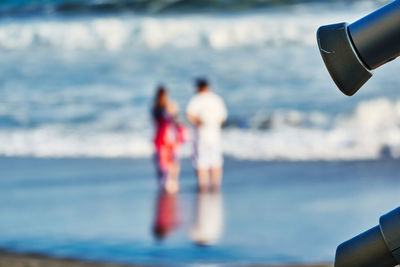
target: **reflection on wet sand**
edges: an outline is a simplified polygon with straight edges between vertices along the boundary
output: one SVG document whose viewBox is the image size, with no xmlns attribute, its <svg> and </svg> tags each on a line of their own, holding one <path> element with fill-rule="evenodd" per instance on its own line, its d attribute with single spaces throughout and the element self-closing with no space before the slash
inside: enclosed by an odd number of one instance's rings
<svg viewBox="0 0 400 267">
<path fill-rule="evenodd" d="M 191 228 L 189 236 L 192 241 L 197 244 L 203 246 L 213 245 L 217 243 L 222 235 L 223 229 L 224 220 L 223 209 L 223 200 L 220 192 L 199 192 L 195 211 L 196 209 L 195 219 Z"/>
<path fill-rule="evenodd" d="M 156 239 L 160 240 L 164 239 L 174 230 L 178 227 L 180 223 L 178 201 L 178 196 L 175 194 L 170 194 L 163 191 L 160 191 L 158 195 L 155 212 L 156 210 L 153 228 L 153 233 Z"/>
</svg>

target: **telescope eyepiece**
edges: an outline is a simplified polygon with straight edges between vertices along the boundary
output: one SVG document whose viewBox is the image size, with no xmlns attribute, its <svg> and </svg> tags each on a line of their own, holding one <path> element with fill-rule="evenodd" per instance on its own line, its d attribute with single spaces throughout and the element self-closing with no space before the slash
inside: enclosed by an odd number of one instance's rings
<svg viewBox="0 0 400 267">
<path fill-rule="evenodd" d="M 392 60 L 400 55 L 400 0 L 396 0 L 389 4 L 357 21 L 350 25 L 342 23 L 324 26 L 320 27 L 317 33 L 318 44 L 321 55 L 328 70 L 332 78 L 340 90 L 345 94 L 350 96 L 356 93 L 372 76 L 371 70 L 375 69 L 384 64 Z"/>
<path fill-rule="evenodd" d="M 324 62 L 332 78 L 340 90 L 346 95 L 351 96 L 357 92 L 372 76 L 372 74 L 364 64 L 357 54 L 348 33 L 348 25 L 345 23 L 340 23 L 321 27 L 320 27 L 317 33 L 317 37 L 319 49 Z"/>
</svg>

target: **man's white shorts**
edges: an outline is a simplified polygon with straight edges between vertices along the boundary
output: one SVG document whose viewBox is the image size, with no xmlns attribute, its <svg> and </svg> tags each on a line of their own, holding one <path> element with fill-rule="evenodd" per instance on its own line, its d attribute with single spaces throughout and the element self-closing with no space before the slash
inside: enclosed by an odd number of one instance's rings
<svg viewBox="0 0 400 267">
<path fill-rule="evenodd" d="M 201 142 L 199 143 L 195 143 L 194 146 L 193 164 L 196 169 L 202 169 L 219 168 L 223 166 L 223 155 L 222 148 L 220 142 Z"/>
</svg>

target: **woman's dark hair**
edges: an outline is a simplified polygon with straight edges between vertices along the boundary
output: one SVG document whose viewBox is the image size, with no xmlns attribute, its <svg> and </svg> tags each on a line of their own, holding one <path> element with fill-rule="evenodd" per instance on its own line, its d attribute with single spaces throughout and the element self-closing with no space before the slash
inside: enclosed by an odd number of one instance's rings
<svg viewBox="0 0 400 267">
<path fill-rule="evenodd" d="M 161 86 L 158 86 L 156 94 L 154 99 L 152 112 L 153 114 L 153 116 L 157 117 L 157 113 L 158 115 L 166 106 L 166 100 L 167 90 L 163 85 L 159 85 Z"/>
</svg>

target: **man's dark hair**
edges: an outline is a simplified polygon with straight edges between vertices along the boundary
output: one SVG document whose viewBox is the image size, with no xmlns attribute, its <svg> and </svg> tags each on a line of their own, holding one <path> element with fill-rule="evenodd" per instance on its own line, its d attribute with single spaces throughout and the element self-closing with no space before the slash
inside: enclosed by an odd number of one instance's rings
<svg viewBox="0 0 400 267">
<path fill-rule="evenodd" d="M 209 86 L 209 85 L 208 81 L 204 78 L 198 78 L 197 80 L 196 78 L 196 83 L 197 89 L 202 89 Z"/>
</svg>

